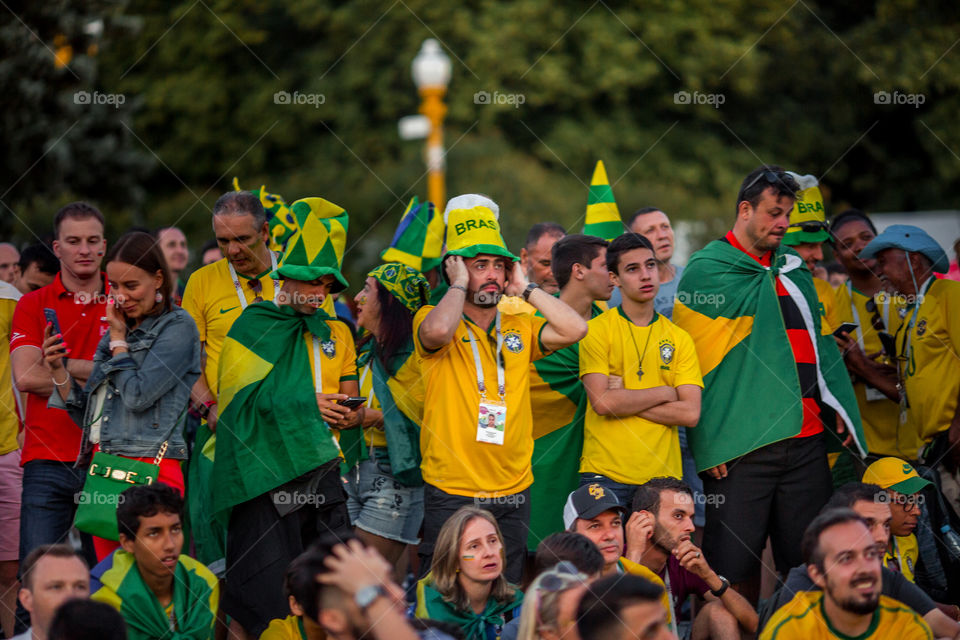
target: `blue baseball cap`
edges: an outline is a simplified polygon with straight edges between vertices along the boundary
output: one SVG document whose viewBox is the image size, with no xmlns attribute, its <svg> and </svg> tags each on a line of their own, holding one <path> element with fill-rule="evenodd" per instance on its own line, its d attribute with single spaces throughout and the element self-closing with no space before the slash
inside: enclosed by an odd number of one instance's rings
<svg viewBox="0 0 960 640">
<path fill-rule="evenodd" d="M 929 259 L 933 265 L 933 270 L 939 273 L 946 273 L 949 269 L 949 263 L 946 253 L 938 243 L 921 228 L 910 225 L 891 225 L 875 238 L 860 252 L 859 257 L 863 259 L 875 258 L 878 253 L 887 249 L 899 249 L 907 251 L 920 253 Z"/>
</svg>

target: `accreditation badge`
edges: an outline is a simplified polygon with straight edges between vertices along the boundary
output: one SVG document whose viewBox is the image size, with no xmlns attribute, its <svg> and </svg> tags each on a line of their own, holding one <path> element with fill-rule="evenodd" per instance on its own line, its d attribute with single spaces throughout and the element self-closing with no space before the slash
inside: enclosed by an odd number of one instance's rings
<svg viewBox="0 0 960 640">
<path fill-rule="evenodd" d="M 491 402 L 482 400 L 479 405 L 477 428 L 477 441 L 491 444 L 500 445 L 504 445 L 504 439 L 506 420 L 506 404 L 499 402 Z"/>
<path fill-rule="evenodd" d="M 881 401 L 889 399 L 884 393 L 877 389 L 871 386 L 867 385 L 865 387 L 865 398 L 867 402 Z"/>
</svg>

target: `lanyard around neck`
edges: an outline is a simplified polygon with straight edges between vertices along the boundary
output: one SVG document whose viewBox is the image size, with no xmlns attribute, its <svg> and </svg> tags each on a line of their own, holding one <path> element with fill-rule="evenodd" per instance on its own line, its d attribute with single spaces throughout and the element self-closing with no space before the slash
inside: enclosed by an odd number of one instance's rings
<svg viewBox="0 0 960 640">
<path fill-rule="evenodd" d="M 494 355 L 496 360 L 497 370 L 498 393 L 501 400 L 505 397 L 505 372 L 502 355 L 502 349 L 504 340 L 501 330 L 501 315 L 499 311 L 496 314 L 495 326 L 496 334 L 496 351 Z M 466 329 L 469 336 L 476 370 L 478 388 L 482 399 L 486 399 L 486 388 L 485 379 L 476 339 L 472 330 L 471 330 L 469 322 L 466 322 Z"/>
<path fill-rule="evenodd" d="M 228 259 L 228 268 L 236 290 L 242 310 L 246 308 L 248 304 L 247 302 L 241 286 L 239 277 L 232 263 L 231 264 Z M 273 251 L 269 251 L 270 254 L 272 271 L 277 270 L 277 260 Z M 279 290 L 280 286 L 279 279 L 275 278 L 273 279 L 274 289 L 274 297 Z"/>
<path fill-rule="evenodd" d="M 358 385 L 361 393 L 367 377 L 370 372 L 372 362 L 372 358 L 377 356 L 371 353 L 371 361 L 368 361 L 361 374 Z M 365 403 L 366 407 L 371 407 L 375 396 L 375 392 L 372 384 Z"/>
<path fill-rule="evenodd" d="M 316 335 L 312 335 L 312 340 L 314 360 L 314 369 L 315 389 L 316 393 L 323 393 L 322 384 L 322 374 L 321 353 L 320 340 Z"/>
<path fill-rule="evenodd" d="M 857 339 L 860 349 L 865 352 L 864 339 L 864 328 L 860 321 L 859 313 L 856 307 L 854 299 L 852 283 L 848 280 L 846 284 L 849 295 L 853 323 L 858 326 L 857 333 Z M 889 315 L 891 303 L 891 295 L 884 295 L 883 310 L 882 316 L 884 324 L 884 330 L 889 331 L 890 324 L 889 321 Z M 875 304 L 877 303 L 877 294 L 867 299 L 873 299 Z"/>
</svg>

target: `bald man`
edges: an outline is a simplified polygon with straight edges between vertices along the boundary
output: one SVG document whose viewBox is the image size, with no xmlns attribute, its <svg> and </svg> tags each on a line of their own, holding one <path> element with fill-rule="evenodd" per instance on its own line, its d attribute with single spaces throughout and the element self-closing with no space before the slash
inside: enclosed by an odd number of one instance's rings
<svg viewBox="0 0 960 640">
<path fill-rule="evenodd" d="M 19 252 L 13 244 L 7 243 L 0 243 L 0 280 L 13 284 L 17 279 L 19 275 L 19 266 L 18 264 L 20 256 Z"/>
</svg>

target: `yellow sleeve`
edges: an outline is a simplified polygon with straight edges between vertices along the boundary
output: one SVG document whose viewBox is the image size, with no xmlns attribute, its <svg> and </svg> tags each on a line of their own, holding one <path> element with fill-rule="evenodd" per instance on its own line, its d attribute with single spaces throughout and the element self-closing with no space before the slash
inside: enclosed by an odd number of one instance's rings
<svg viewBox="0 0 960 640">
<path fill-rule="evenodd" d="M 549 353 L 544 347 L 542 343 L 541 336 L 542 332 L 547 325 L 546 319 L 541 316 L 530 315 L 533 347 L 531 360 L 533 361 L 544 357 Z"/>
<path fill-rule="evenodd" d="M 960 317 L 960 283 L 954 283 L 956 286 L 945 287 L 945 291 L 943 307 L 943 316 L 946 321 L 948 338 L 954 355 L 960 356 L 960 322 L 955 320 Z"/>
<path fill-rule="evenodd" d="M 416 355 L 421 358 L 426 359 L 436 358 L 444 354 L 450 348 L 450 344 L 444 345 L 435 350 L 430 350 L 424 347 L 420 340 L 419 330 L 422 323 L 431 310 L 435 308 L 433 305 L 425 305 L 418 310 L 414 317 L 412 330 L 413 334 Z"/>
<path fill-rule="evenodd" d="M 358 380 L 358 375 L 356 361 L 356 351 L 355 342 L 352 334 L 347 326 L 342 322 L 334 322 L 337 334 L 337 342 L 344 345 L 344 355 L 340 375 L 340 381 L 351 380 Z"/>
<path fill-rule="evenodd" d="M 602 323 L 606 318 L 606 314 L 588 321 L 588 333 L 580 342 L 579 349 L 580 377 L 590 373 L 598 373 L 609 376 L 610 372 L 609 359 L 610 336 L 606 326 Z"/>
<path fill-rule="evenodd" d="M 677 351 L 674 357 L 678 358 L 674 387 L 686 384 L 702 387 L 704 386 L 695 346 L 691 337 L 683 330 L 675 327 Z"/>
<path fill-rule="evenodd" d="M 201 282 L 202 274 L 200 269 L 189 278 L 184 291 L 181 306 L 193 319 L 197 327 L 199 334 L 200 342 L 206 342 L 206 327 L 205 316 L 201 304 L 203 297 L 203 287 Z"/>
</svg>

